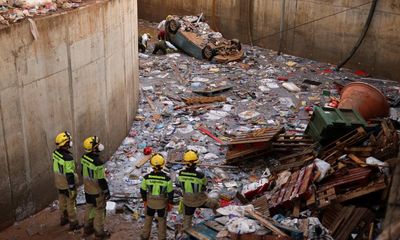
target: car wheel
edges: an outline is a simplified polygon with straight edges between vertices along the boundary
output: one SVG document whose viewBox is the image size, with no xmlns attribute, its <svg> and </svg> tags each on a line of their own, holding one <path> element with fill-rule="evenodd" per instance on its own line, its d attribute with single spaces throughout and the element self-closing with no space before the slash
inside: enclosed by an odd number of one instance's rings
<svg viewBox="0 0 400 240">
<path fill-rule="evenodd" d="M 168 29 L 170 33 L 175 34 L 178 30 L 180 26 L 179 22 L 173 19 L 169 21 L 168 25 Z"/>
<path fill-rule="evenodd" d="M 202 54 L 203 58 L 210 61 L 215 55 L 215 51 L 211 46 L 207 45 L 202 49 Z"/>
<path fill-rule="evenodd" d="M 232 39 L 231 42 L 232 45 L 236 47 L 238 51 L 242 51 L 240 50 L 242 49 L 240 41 L 237 39 Z"/>
</svg>

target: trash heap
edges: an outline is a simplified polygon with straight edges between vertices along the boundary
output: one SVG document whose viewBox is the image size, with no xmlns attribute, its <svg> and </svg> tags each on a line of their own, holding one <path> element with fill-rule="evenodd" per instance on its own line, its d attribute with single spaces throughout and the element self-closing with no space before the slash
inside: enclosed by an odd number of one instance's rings
<svg viewBox="0 0 400 240">
<path fill-rule="evenodd" d="M 366 82 L 387 93 L 399 92 L 399 84 L 391 81 L 378 81 L 344 70 L 336 73 L 331 65 L 288 55 L 277 56 L 276 52 L 256 47 L 243 46 L 246 53 L 244 61 L 225 64 L 210 64 L 177 52 L 165 56 L 140 54 L 140 95 L 137 116 L 128 135 L 107 164 L 107 174 L 112 194 L 110 212 L 125 212 L 126 220 L 142 222 L 144 214 L 139 192 L 142 176 L 152 170 L 148 162 L 150 152 L 161 152 L 167 159 L 165 170 L 175 182 L 177 172 L 183 167 L 182 154 L 187 149 L 196 149 L 200 154 L 200 168 L 209 179 L 208 196 L 218 199 L 221 206 L 216 216 L 210 209 L 197 209 L 195 213 L 194 226 L 185 232 L 197 239 L 238 239 L 245 236 L 251 239 L 359 239 L 369 235 L 376 236 L 381 230 L 391 171 L 398 151 L 398 135 L 395 122 L 388 118 L 370 119 L 365 120 L 356 110 L 347 111 L 330 107 L 340 105 L 340 88 L 354 82 Z M 168 215 L 169 238 L 175 239 L 182 219 L 178 211 L 178 204 L 181 194 L 179 188 L 175 188 L 175 207 Z M 395 120 L 399 119 L 397 108 L 393 104 L 389 116 Z M 155 26 L 140 21 L 139 26 Z M 311 125 L 319 127 L 310 131 Z"/>
<path fill-rule="evenodd" d="M 60 9 L 64 10 L 69 9 L 76 8 L 80 6 L 83 0 L 0 0 L 0 24 L 5 25 L 9 25 L 24 19 L 29 18 L 40 15 L 44 15 L 56 12 Z"/>
<path fill-rule="evenodd" d="M 220 32 L 216 32 L 211 29 L 208 23 L 204 21 L 204 19 L 202 15 L 198 16 L 184 16 L 180 18 L 179 16 L 173 16 L 174 19 L 178 19 L 182 30 L 188 32 L 193 32 L 199 36 L 204 40 L 220 39 L 224 38 Z"/>
</svg>

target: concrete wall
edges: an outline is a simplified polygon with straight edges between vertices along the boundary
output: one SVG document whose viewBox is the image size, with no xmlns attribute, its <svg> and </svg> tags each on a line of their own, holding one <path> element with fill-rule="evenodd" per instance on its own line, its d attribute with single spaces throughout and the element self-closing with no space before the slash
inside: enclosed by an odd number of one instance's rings
<svg viewBox="0 0 400 240">
<path fill-rule="evenodd" d="M 81 8 L 59 14 L 34 19 L 39 33 L 39 38 L 35 41 L 30 31 L 30 24 L 26 20 L 0 30 L 0 187 L 0 229 L 41 209 L 55 199 L 56 191 L 53 185 L 53 176 L 51 168 L 51 153 L 54 147 L 54 138 L 58 132 L 67 130 L 72 132 L 75 144 L 74 155 L 76 159 L 82 154 L 82 141 L 90 135 L 98 135 L 106 146 L 105 157 L 109 156 L 118 146 L 127 133 L 134 118 L 138 99 L 137 21 L 137 2 L 130 0 L 105 0 L 91 3 Z"/>
<path fill-rule="evenodd" d="M 286 29 L 294 28 L 284 33 L 284 52 L 295 55 L 336 64 L 342 60 L 352 48 L 360 34 L 368 15 L 370 3 L 358 8 L 351 9 L 369 1 L 363 0 L 286 0 L 286 13 L 284 18 Z M 158 21 L 170 14 L 197 14 L 204 12 L 211 26 L 219 30 L 228 38 L 238 38 L 245 42 L 249 42 L 250 32 L 256 45 L 277 50 L 279 46 L 279 34 L 281 15 L 281 6 L 282 0 L 198 0 L 194 1 L 182 0 L 170 0 L 166 1 L 160 0 L 138 0 L 139 18 Z M 376 13 L 367 36 L 361 47 L 347 66 L 357 69 L 363 69 L 377 76 L 400 80 L 400 2 L 396 0 L 379 0 Z M 298 26 L 319 18 L 325 18 L 303 26 Z"/>
</svg>

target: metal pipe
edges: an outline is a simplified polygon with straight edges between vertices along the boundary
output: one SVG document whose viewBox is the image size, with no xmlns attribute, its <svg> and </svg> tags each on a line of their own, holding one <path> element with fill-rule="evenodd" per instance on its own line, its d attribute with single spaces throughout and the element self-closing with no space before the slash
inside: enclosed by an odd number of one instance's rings
<svg viewBox="0 0 400 240">
<path fill-rule="evenodd" d="M 371 5 L 370 11 L 362 32 L 357 42 L 354 46 L 353 48 L 346 58 L 340 63 L 339 63 L 335 69 L 336 70 L 338 71 L 339 70 L 351 59 L 358 49 L 363 41 L 367 33 L 369 28 L 372 21 L 373 16 L 375 12 L 376 7 L 378 0 L 374 0 Z"/>
</svg>

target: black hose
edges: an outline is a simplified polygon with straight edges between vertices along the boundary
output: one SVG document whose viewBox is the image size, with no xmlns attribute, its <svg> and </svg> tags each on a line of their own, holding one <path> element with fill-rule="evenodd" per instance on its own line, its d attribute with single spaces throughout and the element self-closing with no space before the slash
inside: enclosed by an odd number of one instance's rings
<svg viewBox="0 0 400 240">
<path fill-rule="evenodd" d="M 375 12 L 376 7 L 378 0 L 374 0 L 371 5 L 371 6 L 368 17 L 364 26 L 362 33 L 359 38 L 357 42 L 347 57 L 340 63 L 339 63 L 335 69 L 336 70 L 338 71 L 339 70 L 351 59 L 358 49 L 363 41 L 367 33 L 369 28 L 372 21 L 373 16 Z"/>
</svg>

